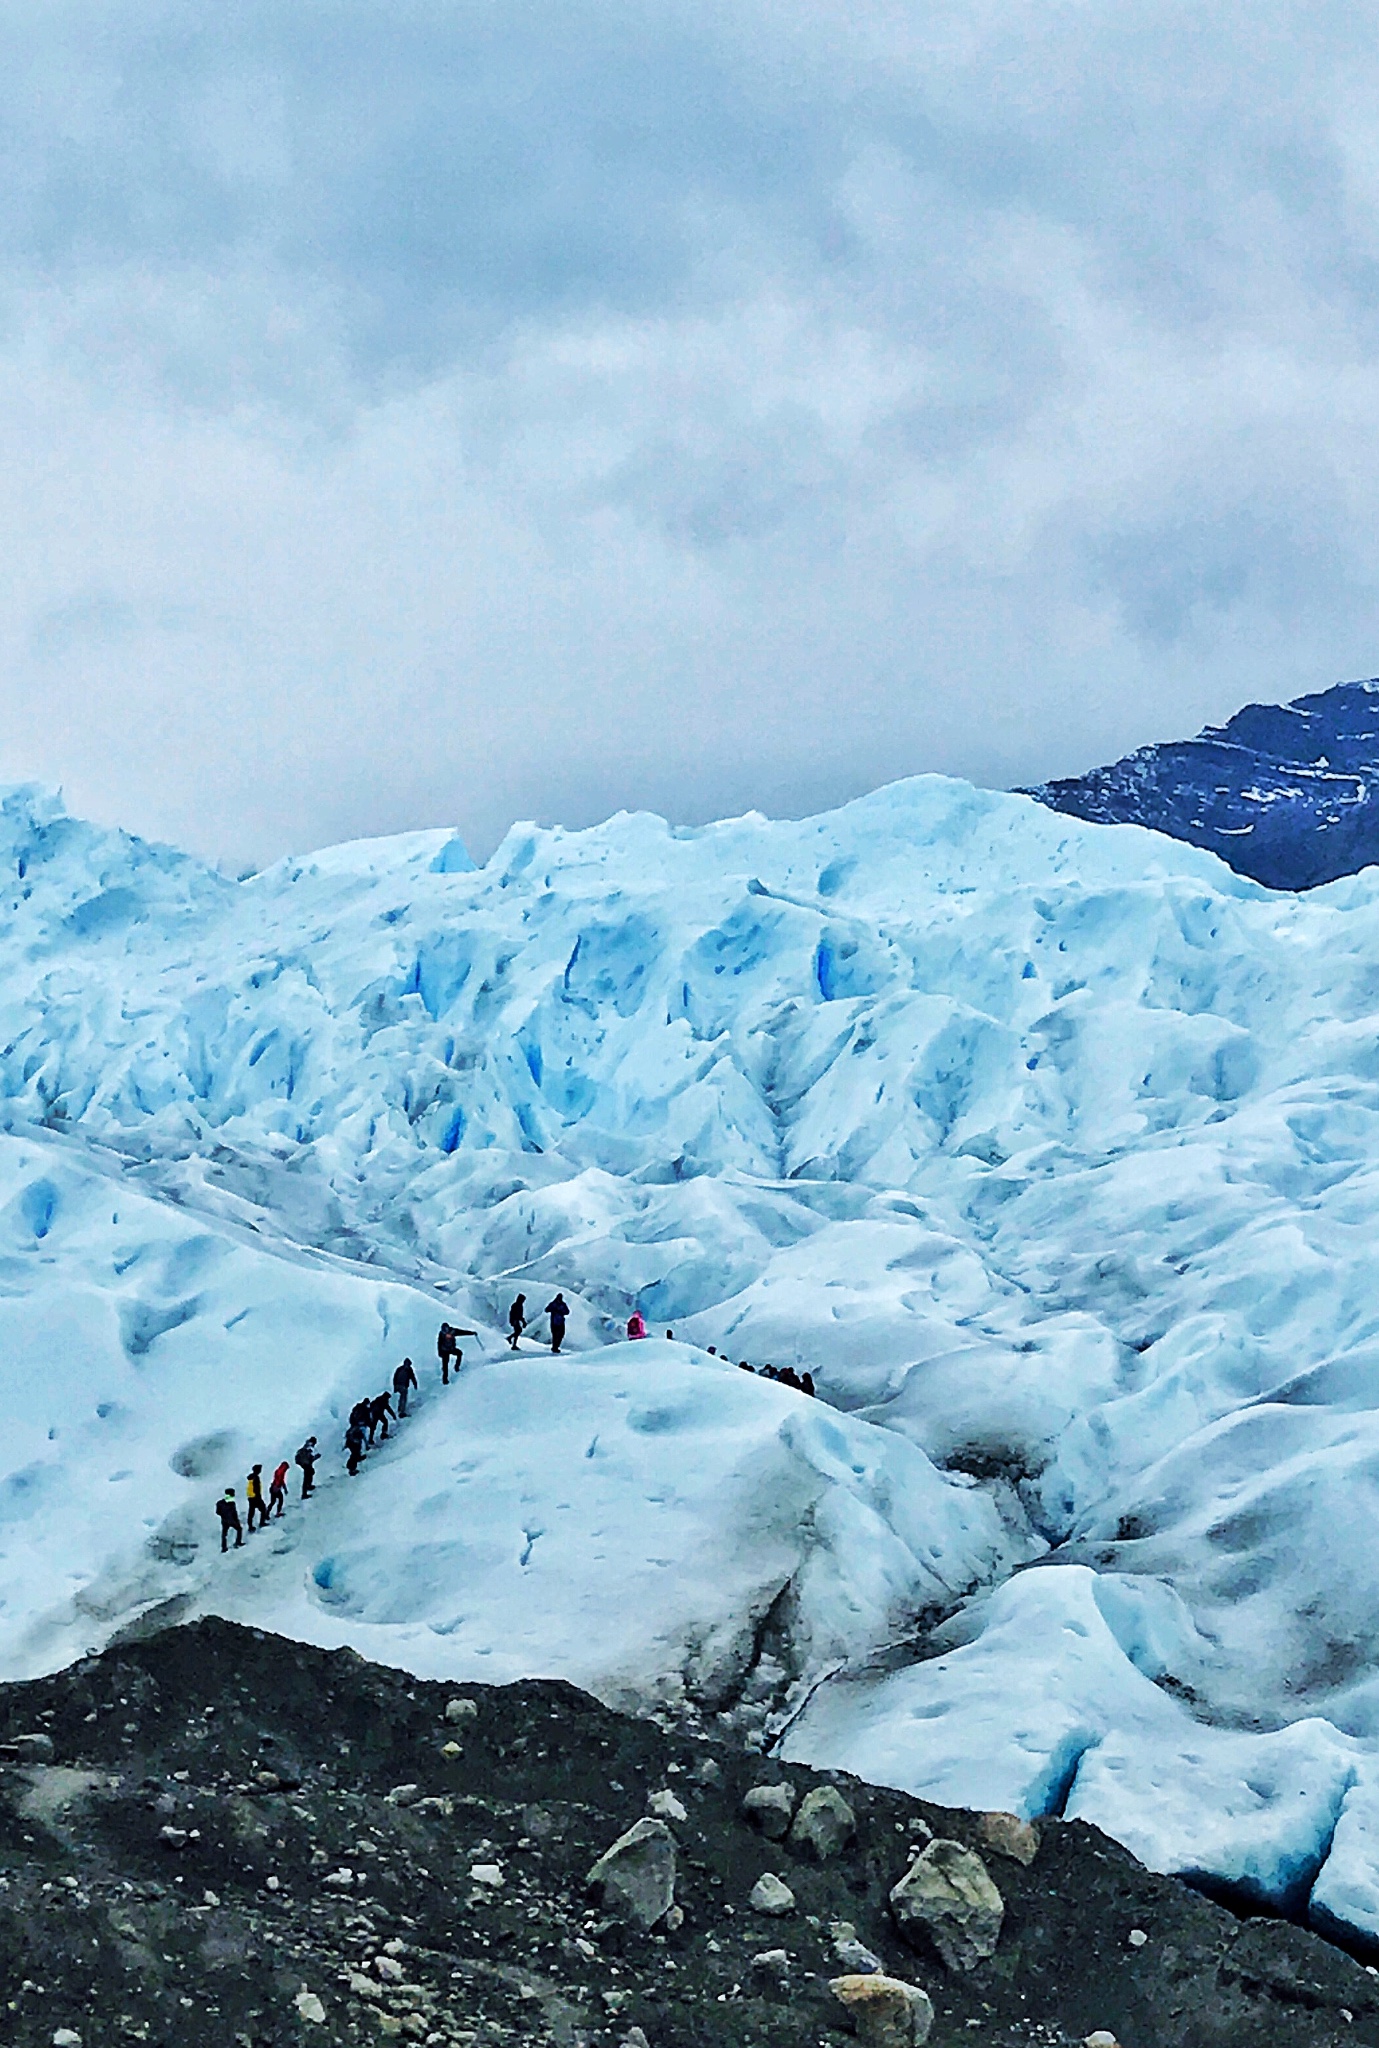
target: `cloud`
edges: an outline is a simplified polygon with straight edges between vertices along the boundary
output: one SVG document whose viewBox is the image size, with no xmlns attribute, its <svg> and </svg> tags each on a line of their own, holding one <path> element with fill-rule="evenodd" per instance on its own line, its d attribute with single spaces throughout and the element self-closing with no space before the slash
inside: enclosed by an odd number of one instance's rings
<svg viewBox="0 0 1379 2048">
<path fill-rule="evenodd" d="M 585 821 L 627 802 L 690 820 L 748 806 L 805 810 L 916 769 L 1026 782 L 1376 664 L 1374 323 L 1379 296 L 1379 60 L 1367 25 L 1340 6 L 958 5 L 608 4 L 275 6 L 57 5 L 17 29 L 0 148 L 0 505 L 10 542 L 0 597 L 1 774 L 62 780 L 76 806 L 238 862 L 338 836 L 457 821 L 482 852 L 518 814 Z"/>
</svg>

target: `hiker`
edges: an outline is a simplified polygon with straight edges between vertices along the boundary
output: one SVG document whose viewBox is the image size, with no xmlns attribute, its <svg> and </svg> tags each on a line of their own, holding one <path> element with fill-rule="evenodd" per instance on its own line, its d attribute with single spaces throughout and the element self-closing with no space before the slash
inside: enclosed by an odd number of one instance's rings
<svg viewBox="0 0 1379 2048">
<path fill-rule="evenodd" d="M 358 1426 L 362 1429 L 368 1429 L 371 1403 L 368 1397 L 356 1401 L 349 1412 L 347 1420 L 347 1426 Z"/>
<path fill-rule="evenodd" d="M 707 1355 L 713 1357 L 718 1357 L 717 1347 L 713 1346 L 709 1346 L 707 1350 Z"/>
<path fill-rule="evenodd" d="M 517 1352 L 519 1339 L 526 1326 L 527 1319 L 525 1309 L 526 1298 L 524 1293 L 519 1293 L 511 1304 L 508 1315 L 509 1326 L 511 1334 L 508 1341 L 511 1349 Z"/>
<path fill-rule="evenodd" d="M 550 1319 L 552 1355 L 556 1355 L 560 1353 L 564 1339 L 569 1310 L 569 1305 L 559 1291 L 554 1299 L 547 1305 L 546 1312 Z"/>
<path fill-rule="evenodd" d="M 780 1383 L 798 1391 L 802 1391 L 800 1380 L 793 1367 L 788 1365 L 781 1369 L 778 1377 Z"/>
<path fill-rule="evenodd" d="M 747 1360 L 743 1359 L 738 1362 L 739 1369 L 754 1374 L 755 1370 Z"/>
<path fill-rule="evenodd" d="M 315 1482 L 315 1468 L 318 1461 L 317 1438 L 313 1435 L 308 1438 L 295 1454 L 294 1461 L 303 1473 L 301 1496 L 303 1501 L 309 1497 L 314 1490 Z"/>
<path fill-rule="evenodd" d="M 457 1378 L 463 1355 L 459 1343 L 460 1338 L 478 1336 L 477 1331 L 443 1323 L 437 1339 L 437 1351 L 441 1366 L 443 1385 L 450 1384 L 450 1369 L 453 1364 Z"/>
<path fill-rule="evenodd" d="M 369 1403 L 369 1440 L 372 1445 L 374 1428 L 381 1429 L 382 1440 L 387 1440 L 389 1434 L 388 1421 L 397 1419 L 392 1407 L 390 1393 L 386 1388 Z"/>
<path fill-rule="evenodd" d="M 627 1323 L 627 1336 L 629 1340 L 635 1340 L 644 1339 L 647 1335 L 647 1326 L 640 1310 L 635 1310 Z"/>
<path fill-rule="evenodd" d="M 365 1446 L 364 1428 L 357 1421 L 351 1420 L 344 1437 L 345 1447 L 348 1453 L 347 1472 L 348 1476 L 355 1476 L 359 1469 Z"/>
<path fill-rule="evenodd" d="M 281 1518 L 285 1504 L 287 1479 L 289 1471 L 289 1463 L 284 1459 L 275 1469 L 270 1483 L 269 1504 L 270 1511 L 276 1518 Z"/>
<path fill-rule="evenodd" d="M 222 1555 L 227 1551 L 229 1533 L 233 1529 L 235 1536 L 235 1547 L 243 1547 L 243 1531 L 239 1515 L 234 1488 L 226 1488 L 224 1495 L 216 1502 L 216 1512 L 220 1522 Z"/>
<path fill-rule="evenodd" d="M 267 1526 L 268 1512 L 263 1492 L 262 1463 L 256 1463 L 247 1476 L 246 1487 L 248 1532 L 253 1533 L 256 1527 Z"/>
<path fill-rule="evenodd" d="M 407 1417 L 409 1391 L 418 1387 L 417 1377 L 410 1358 L 405 1358 L 395 1370 L 392 1379 L 393 1390 L 399 1399 L 397 1412 L 399 1419 Z M 448 1329 L 448 1325 L 442 1327 Z"/>
<path fill-rule="evenodd" d="M 674 1341 L 674 1334 L 673 1330 L 667 1329 L 665 1333 L 665 1337 L 667 1341 Z"/>
<path fill-rule="evenodd" d="M 817 1398 L 815 1384 L 812 1374 L 806 1370 L 801 1377 L 801 1391 L 809 1397 Z"/>
</svg>

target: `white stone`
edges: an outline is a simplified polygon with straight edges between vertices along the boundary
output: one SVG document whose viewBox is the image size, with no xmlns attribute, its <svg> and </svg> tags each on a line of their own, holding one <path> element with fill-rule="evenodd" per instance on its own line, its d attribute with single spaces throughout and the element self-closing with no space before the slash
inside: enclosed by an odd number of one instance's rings
<svg viewBox="0 0 1379 2048">
<path fill-rule="evenodd" d="M 776 1875 L 768 1871 L 760 1876 L 749 1895 L 748 1904 L 753 1911 L 768 1916 L 777 1917 L 793 1912 L 796 1904 L 795 1896 L 787 1884 Z"/>
<path fill-rule="evenodd" d="M 669 1822 L 685 1822 L 688 1818 L 688 1810 L 675 1793 L 667 1788 L 652 1794 L 647 1802 L 648 1812 L 657 1818 Z"/>
<path fill-rule="evenodd" d="M 315 2024 L 324 2024 L 326 2019 L 325 2007 L 319 1997 L 304 1987 L 296 1996 L 294 2003 L 299 2016 L 304 2021 Z"/>
</svg>

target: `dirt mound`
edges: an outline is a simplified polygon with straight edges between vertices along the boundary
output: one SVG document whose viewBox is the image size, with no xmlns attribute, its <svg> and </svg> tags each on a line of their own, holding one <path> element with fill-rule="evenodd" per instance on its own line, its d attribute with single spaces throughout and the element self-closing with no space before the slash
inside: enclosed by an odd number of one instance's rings
<svg viewBox="0 0 1379 2048">
<path fill-rule="evenodd" d="M 1379 2044 L 1379 1977 L 1310 1933 L 1275 1921 L 1241 1921 L 1180 1883 L 1144 1872 L 1125 1851 L 1083 1824 L 1043 1823 L 1035 1834 L 624 1719 L 563 1684 L 443 1686 L 212 1620 L 129 1643 L 45 1681 L 0 1689 L 0 1960 L 6 2047 L 147 2042 L 163 2048 L 418 2041 L 445 2048 L 545 2042 L 560 2048 L 649 2048 L 822 2048 L 853 2036 L 829 1980 L 868 1967 L 863 1951 L 934 2000 L 933 2043 L 1071 2045 L 1104 2028 L 1126 2048 Z M 980 1855 L 1005 1907 L 994 1952 L 963 1973 L 901 1940 L 887 1897 L 933 1835 Z M 590 1890 L 590 1867 L 640 1821 L 617 1883 Z M 760 1785 L 786 1786 L 747 1817 L 743 1796 Z M 661 1909 L 670 1854 L 674 1904 Z"/>
</svg>

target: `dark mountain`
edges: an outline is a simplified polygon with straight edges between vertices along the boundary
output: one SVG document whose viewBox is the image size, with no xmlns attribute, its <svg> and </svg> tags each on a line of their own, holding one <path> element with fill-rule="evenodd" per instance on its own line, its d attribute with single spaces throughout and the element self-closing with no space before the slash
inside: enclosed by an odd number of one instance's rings
<svg viewBox="0 0 1379 2048">
<path fill-rule="evenodd" d="M 1379 863 L 1379 679 L 1345 683 L 1282 705 L 1247 704 L 1222 727 L 1207 726 L 1196 738 L 1150 746 L 1080 777 L 1056 780 L 1025 791 L 1055 809 L 1094 822 L 1132 822 L 1215 852 L 1235 870 L 1275 889 L 1308 889 Z"/>
</svg>

